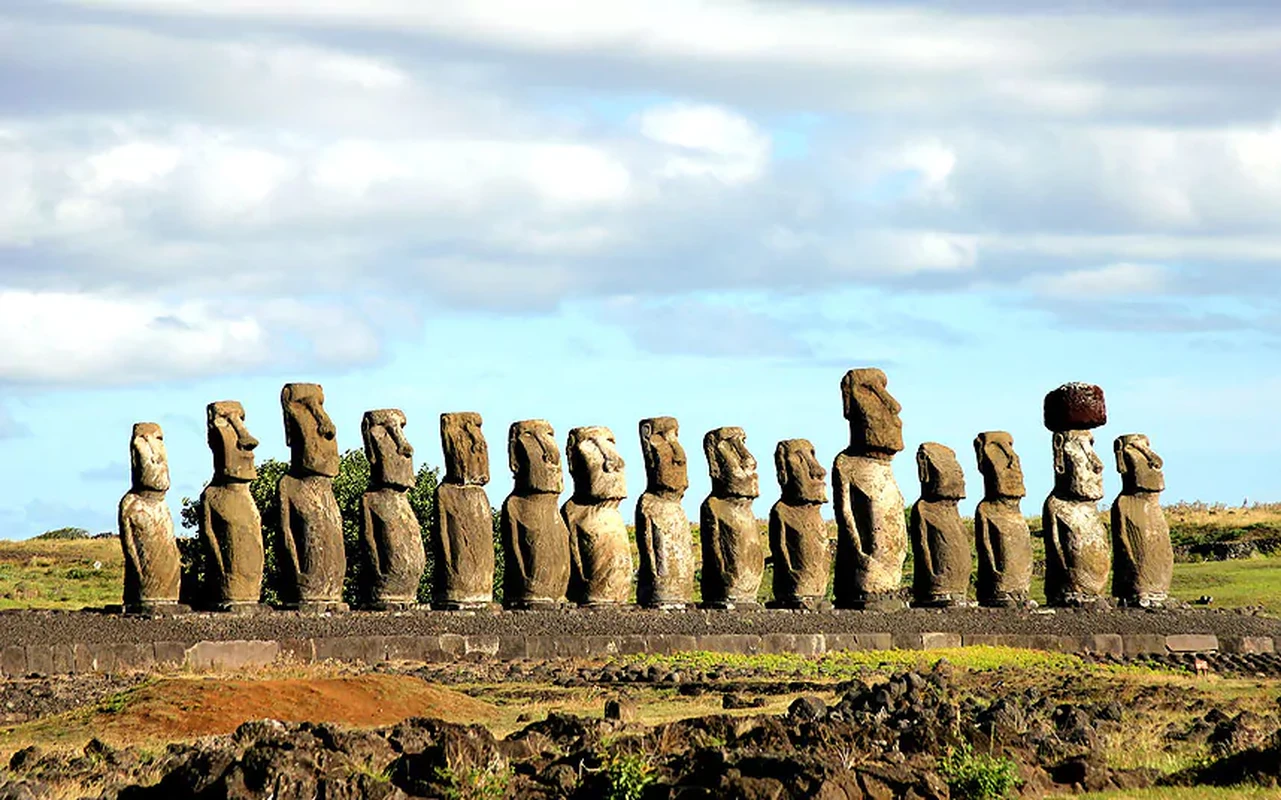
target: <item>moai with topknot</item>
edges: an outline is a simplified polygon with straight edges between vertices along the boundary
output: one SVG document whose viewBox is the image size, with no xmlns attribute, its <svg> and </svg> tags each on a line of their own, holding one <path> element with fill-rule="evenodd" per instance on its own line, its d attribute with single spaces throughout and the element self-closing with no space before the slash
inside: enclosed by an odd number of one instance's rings
<svg viewBox="0 0 1281 800">
<path fill-rule="evenodd" d="M 892 473 L 892 458 L 904 449 L 900 405 L 888 391 L 886 374 L 877 368 L 849 370 L 841 382 L 844 411 L 850 430 L 850 445 L 835 458 L 832 473 L 838 539 L 835 573 L 835 605 L 840 608 L 891 610 L 905 607 L 899 593 L 908 540 L 903 496 Z"/>
<path fill-rule="evenodd" d="M 364 604 L 372 610 L 408 610 L 416 607 L 419 586 L 426 564 L 421 528 L 407 495 L 416 483 L 412 447 L 405 437 L 406 415 L 398 409 L 381 409 L 364 412 L 361 428 L 363 444 L 370 471 L 369 488 L 361 497 L 360 533 L 366 574 L 362 590 Z"/>
<path fill-rule="evenodd" d="M 208 604 L 215 610 L 242 613 L 255 613 L 266 608 L 260 604 L 265 558 L 261 516 L 251 492 L 250 485 L 257 476 L 254 451 L 260 442 L 246 429 L 244 407 L 237 401 L 219 401 L 207 405 L 207 439 L 213 458 L 213 477 L 201 496 L 201 514 L 199 528 L 205 554 L 206 573 L 204 580 Z"/>
<path fill-rule="evenodd" d="M 977 592 L 979 604 L 991 607 L 1026 607 L 1034 604 L 1029 597 L 1033 568 L 1033 558 L 1030 529 L 1021 509 L 1021 500 L 1026 494 L 1020 460 L 1014 449 L 1013 437 L 1007 432 L 993 431 L 978 434 L 974 444 L 979 469 L 984 479 L 984 498 L 975 510 L 975 538 L 978 555 Z"/>
<path fill-rule="evenodd" d="M 939 443 L 927 442 L 919 447 L 916 457 L 922 497 L 911 507 L 909 529 L 913 551 L 913 592 L 915 605 L 926 607 L 953 607 L 971 605 L 967 599 L 972 559 L 968 533 L 961 518 L 957 503 L 965 497 L 965 481 L 963 471 L 953 450 Z"/>
<path fill-rule="evenodd" d="M 546 420 L 526 420 L 513 423 L 509 429 L 508 444 L 509 465 L 514 477 L 513 491 L 504 501 L 500 515 L 500 529 L 504 550 L 503 606 L 518 609 L 555 607 L 565 603 L 571 568 L 569 534 L 558 508 L 558 501 L 564 485 L 562 468 L 552 426 Z"/>
<path fill-rule="evenodd" d="M 118 527 L 124 558 L 123 610 L 127 613 L 161 614 L 187 610 L 178 604 L 181 581 L 181 560 L 174 534 L 173 519 L 164 495 L 171 486 L 163 433 L 159 424 L 143 422 L 133 425 L 130 444 L 131 488 L 120 500 L 118 512 Z"/>
<path fill-rule="evenodd" d="M 636 601 L 645 608 L 682 608 L 692 602 L 695 572 L 691 524 L 682 506 L 682 499 L 689 485 L 686 453 L 678 438 L 679 426 L 674 417 L 656 417 L 639 421 L 639 433 L 648 486 L 636 504 L 635 523 L 639 562 Z"/>
<path fill-rule="evenodd" d="M 782 496 L 771 508 L 769 519 L 769 537 L 773 563 L 773 605 L 784 608 L 816 609 L 825 599 L 831 573 L 831 561 L 826 523 L 821 514 L 822 505 L 827 502 L 826 469 L 818 462 L 813 445 L 805 438 L 779 441 L 775 451 L 776 472 Z"/>
<path fill-rule="evenodd" d="M 434 606 L 448 610 L 484 608 L 492 603 L 495 565 L 492 514 L 485 486 L 489 479 L 489 463 L 487 443 L 483 435 L 481 414 L 473 412 L 441 413 L 440 430 L 446 466 L 445 478 L 436 489 L 436 526 L 432 537 L 434 557 Z"/>
<path fill-rule="evenodd" d="M 757 596 L 764 571 L 764 553 L 752 505 L 753 499 L 760 495 L 756 460 L 747 448 L 745 431 L 738 427 L 721 427 L 708 432 L 702 441 L 712 484 L 711 493 L 700 506 L 700 534 L 703 564 L 701 577 L 702 605 L 709 608 L 729 609 L 741 607 L 750 608 L 758 605 Z"/>
<path fill-rule="evenodd" d="M 572 429 L 567 437 L 566 456 L 573 485 L 572 496 L 562 505 L 562 514 L 569 534 L 571 565 L 571 577 L 567 599 L 582 606 L 614 606 L 629 603 L 633 568 L 626 525 L 618 507 L 626 495 L 624 461 L 618 452 L 612 430 L 602 426 L 585 426 Z"/>
<path fill-rule="evenodd" d="M 1123 605 L 1141 607 L 1162 607 L 1167 603 L 1173 568 L 1173 553 L 1169 526 L 1160 503 L 1160 494 L 1165 488 L 1162 458 L 1153 451 L 1149 438 L 1140 434 L 1128 434 L 1117 438 L 1114 445 L 1117 467 L 1122 479 L 1122 490 L 1111 507 L 1111 527 L 1113 550 L 1113 574 L 1112 595 Z"/>
</svg>

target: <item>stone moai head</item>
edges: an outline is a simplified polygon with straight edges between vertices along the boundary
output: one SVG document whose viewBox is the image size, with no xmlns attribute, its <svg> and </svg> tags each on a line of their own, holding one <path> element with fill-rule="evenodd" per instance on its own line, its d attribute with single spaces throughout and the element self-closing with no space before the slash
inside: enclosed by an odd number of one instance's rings
<svg viewBox="0 0 1281 800">
<path fill-rule="evenodd" d="M 413 449 L 404 436 L 404 426 L 408 423 L 405 414 L 396 408 L 366 411 L 363 415 L 361 429 L 365 452 L 370 466 L 370 488 L 388 487 L 405 490 L 412 489 L 416 482 L 413 461 Z"/>
<path fill-rule="evenodd" d="M 564 485 L 559 452 L 555 441 L 553 427 L 546 420 L 525 420 L 513 423 L 509 428 L 508 445 L 509 465 L 514 477 L 516 494 L 547 493 L 560 494 Z"/>
<path fill-rule="evenodd" d="M 926 442 L 918 448 L 916 458 L 918 469 L 918 477 L 921 484 L 921 499 L 927 501 L 950 500 L 960 500 L 966 496 L 964 474 L 954 451 L 945 445 L 933 442 Z"/>
<path fill-rule="evenodd" d="M 812 443 L 805 439 L 782 440 L 777 444 L 774 456 L 778 483 L 781 489 L 782 500 L 789 505 L 820 504 L 827 502 L 826 470 L 818 461 Z"/>
<path fill-rule="evenodd" d="M 986 498 L 1023 498 L 1026 494 L 1024 476 L 1019 458 L 1014 449 L 1013 435 L 1003 431 L 981 432 L 976 438 L 974 443 L 979 469 L 984 479 Z"/>
<path fill-rule="evenodd" d="M 284 385 L 281 395 L 281 401 L 284 417 L 286 445 L 291 449 L 291 464 L 293 471 L 329 477 L 337 476 L 339 468 L 339 457 L 334 424 L 324 409 L 324 396 L 322 387 L 318 384 L 292 383 Z"/>
<path fill-rule="evenodd" d="M 889 458 L 904 449 L 900 415 L 901 405 L 887 392 L 888 379 L 882 370 L 874 368 L 849 370 L 844 377 L 841 385 L 845 417 L 850 423 L 850 449 L 875 457 Z"/>
<path fill-rule="evenodd" d="M 571 429 L 567 438 L 566 453 L 569 469 L 574 485 L 574 497 L 581 502 L 596 502 L 610 500 L 620 500 L 626 497 L 624 461 L 616 448 L 615 437 L 609 428 L 602 426 L 585 426 Z"/>
<path fill-rule="evenodd" d="M 133 491 L 147 491 L 166 492 L 170 487 L 170 478 L 163 432 L 159 424 L 148 422 L 135 423 L 132 429 L 130 450 L 131 456 L 131 482 Z"/>
<path fill-rule="evenodd" d="M 233 482 L 249 482 L 258 477 L 253 453 L 260 442 L 248 432 L 245 424 L 245 414 L 242 404 L 236 401 L 218 401 L 207 405 L 207 440 L 213 455 L 215 479 Z"/>
<path fill-rule="evenodd" d="M 1165 484 L 1163 469 L 1163 459 L 1152 450 L 1149 438 L 1141 434 L 1128 434 L 1117 438 L 1114 444 L 1118 470 L 1122 476 L 1123 493 L 1130 494 L 1141 492 L 1164 492 Z"/>
<path fill-rule="evenodd" d="M 482 416 L 475 412 L 441 413 L 440 422 L 441 439 L 446 463 L 445 483 L 483 486 L 489 482 L 489 461 L 487 443 L 482 432 Z"/>
<path fill-rule="evenodd" d="M 1103 499 L 1103 463 L 1094 450 L 1094 435 L 1088 430 L 1072 430 L 1065 432 L 1056 432 L 1053 436 L 1054 463 L 1056 476 L 1055 483 L 1055 495 L 1065 499 L 1088 500 L 1097 501 Z"/>
<path fill-rule="evenodd" d="M 759 497 L 759 483 L 756 461 L 746 446 L 746 434 L 741 427 L 722 427 L 709 431 L 704 438 L 703 445 L 709 468 L 713 496 L 751 498 Z"/>
<path fill-rule="evenodd" d="M 686 452 L 678 439 L 679 425 L 675 417 L 658 417 L 641 420 L 639 424 L 639 433 L 647 480 L 647 490 L 651 492 L 684 492 L 689 486 Z"/>
</svg>

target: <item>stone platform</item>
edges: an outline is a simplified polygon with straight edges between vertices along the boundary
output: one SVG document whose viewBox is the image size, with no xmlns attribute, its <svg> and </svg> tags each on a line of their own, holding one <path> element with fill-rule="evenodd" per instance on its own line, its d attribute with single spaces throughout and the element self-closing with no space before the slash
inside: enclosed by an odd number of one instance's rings
<svg viewBox="0 0 1281 800">
<path fill-rule="evenodd" d="M 820 654 L 839 650 L 924 649 L 978 645 L 998 645 L 1080 653 L 1090 652 L 1130 656 L 1148 653 L 1205 652 L 1272 653 L 1281 637 L 1281 620 L 1228 611 L 1028 610 L 976 609 L 939 610 L 914 609 L 893 613 L 850 611 L 649 611 L 636 609 L 475 612 L 407 611 L 311 615 L 280 611 L 246 618 L 202 612 L 171 617 L 137 617 L 88 611 L 72 612 L 0 611 L 0 675 L 7 677 L 169 667 L 224 669 L 267 664 L 277 660 L 365 662 L 581 657 L 598 658 L 627 654 L 693 651 Z"/>
</svg>

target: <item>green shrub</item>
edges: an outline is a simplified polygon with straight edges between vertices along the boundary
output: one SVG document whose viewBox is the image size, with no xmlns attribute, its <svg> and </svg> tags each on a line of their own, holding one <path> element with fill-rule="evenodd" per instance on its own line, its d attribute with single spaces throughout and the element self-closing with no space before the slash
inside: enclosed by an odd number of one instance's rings
<svg viewBox="0 0 1281 800">
<path fill-rule="evenodd" d="M 492 761 L 485 768 L 469 767 L 455 770 L 447 767 L 436 767 L 436 780 L 445 786 L 444 797 L 448 800 L 500 800 L 505 797 L 512 777 L 511 767 Z"/>
<path fill-rule="evenodd" d="M 604 754 L 601 759 L 606 782 L 604 797 L 608 800 L 640 800 L 646 788 L 656 780 L 655 769 L 648 759 L 641 755 L 632 753 L 615 753 Z"/>
<path fill-rule="evenodd" d="M 954 796 L 967 800 L 1000 800 L 1009 796 L 1019 783 L 1017 765 L 1009 758 L 974 753 L 969 744 L 965 743 L 957 748 L 950 748 L 939 764 L 939 769 Z"/>
<path fill-rule="evenodd" d="M 87 539 L 91 537 L 87 529 L 78 527 L 65 527 L 47 531 L 33 538 L 40 540 L 72 540 Z"/>
</svg>

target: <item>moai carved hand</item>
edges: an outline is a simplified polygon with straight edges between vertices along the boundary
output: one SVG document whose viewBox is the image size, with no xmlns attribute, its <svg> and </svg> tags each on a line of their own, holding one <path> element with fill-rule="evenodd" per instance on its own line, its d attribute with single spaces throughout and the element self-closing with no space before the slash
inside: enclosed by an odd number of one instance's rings
<svg viewBox="0 0 1281 800">
<path fill-rule="evenodd" d="M 243 406 L 237 401 L 219 401 L 207 405 L 207 438 L 213 457 L 214 475 L 201 497 L 200 533 L 206 553 L 208 603 L 216 610 L 250 613 L 259 611 L 264 567 L 264 546 L 260 513 L 250 490 L 250 484 L 257 476 L 253 453 L 260 442 L 247 431 Z"/>
<path fill-rule="evenodd" d="M 491 511 L 485 487 L 489 479 L 489 464 L 487 444 L 482 432 L 482 417 L 476 412 L 442 413 L 440 420 L 441 439 L 446 463 L 446 477 L 436 490 L 436 527 L 432 537 L 435 559 L 434 605 L 442 609 L 455 610 L 485 607 L 492 603 L 495 565 Z"/>
<path fill-rule="evenodd" d="M 764 570 L 764 554 L 752 506 L 753 499 L 759 495 L 757 462 L 747 448 L 744 430 L 738 427 L 724 427 L 708 431 L 703 442 L 713 489 L 700 508 L 700 535 L 703 558 L 701 586 L 703 606 L 714 608 L 752 607 L 758 605 L 757 596 Z"/>
<path fill-rule="evenodd" d="M 1161 607 L 1167 602 L 1173 569 L 1173 553 L 1169 527 L 1160 503 L 1160 495 L 1165 487 L 1162 459 L 1152 449 L 1148 437 L 1140 434 L 1128 434 L 1117 438 L 1114 445 L 1117 467 L 1122 479 L 1122 490 L 1111 507 L 1111 526 L 1113 550 L 1113 596 L 1123 605 L 1143 607 Z"/>
<path fill-rule="evenodd" d="M 654 608 L 682 608 L 693 601 L 694 565 L 692 528 L 681 503 L 688 485 L 687 457 L 678 439 L 679 425 L 674 417 L 656 417 L 639 421 L 639 433 L 647 480 L 647 489 L 638 500 L 635 511 L 636 534 L 640 565 L 636 598 L 641 606 Z"/>
<path fill-rule="evenodd" d="M 1012 437 L 1008 432 L 994 431 L 979 434 L 974 443 L 979 469 L 984 478 L 985 495 L 975 511 L 975 537 L 978 555 L 977 592 L 980 604 L 995 607 L 1020 607 L 1032 605 L 1029 595 L 1033 568 L 1033 558 L 1030 529 L 1021 509 L 1021 500 L 1026 494 L 1020 460 L 1015 451 Z"/>
<path fill-rule="evenodd" d="M 566 456 L 574 486 L 573 494 L 562 507 L 562 514 L 569 533 L 571 563 L 570 600 L 584 606 L 619 605 L 629 602 L 633 567 L 625 523 L 618 506 L 626 496 L 624 462 L 617 450 L 613 433 L 603 425 L 572 428 L 567 439 Z"/>
<path fill-rule="evenodd" d="M 551 425 L 546 420 L 525 420 L 511 424 L 508 437 L 509 465 L 514 477 L 514 488 L 503 504 L 500 516 L 500 528 L 504 549 L 504 606 L 512 608 L 553 607 L 565 603 L 571 568 L 569 533 L 558 509 L 558 499 L 564 484 L 559 452 Z"/>
<path fill-rule="evenodd" d="M 830 575 L 831 559 L 828 545 L 827 524 L 822 518 L 821 507 L 827 502 L 826 471 L 818 462 L 813 445 L 805 438 L 779 441 L 775 451 L 775 466 L 782 497 L 771 507 L 769 521 L 770 546 L 774 563 L 773 581 L 774 605 L 785 608 L 817 608 L 826 596 Z"/>
<path fill-rule="evenodd" d="M 177 612 L 181 578 L 181 561 L 175 538 L 172 517 L 164 496 L 171 485 L 163 433 L 159 424 L 144 422 L 133 425 L 130 445 L 131 488 L 120 500 L 118 516 L 119 534 L 125 562 L 123 606 L 126 613 Z"/>
<path fill-rule="evenodd" d="M 961 519 L 957 503 L 966 496 L 964 474 L 953 450 L 941 444 L 930 442 L 921 445 L 917 453 L 918 474 L 921 485 L 921 498 L 912 506 L 909 528 L 913 549 L 913 592 L 916 605 L 929 607 L 968 606 L 967 596 L 971 567 L 971 553 L 968 534 Z"/>
<path fill-rule="evenodd" d="M 366 570 L 365 603 L 375 610 L 402 610 L 416 608 L 418 589 L 426 564 L 420 524 L 409 502 L 408 491 L 414 487 L 416 479 L 413 463 L 413 449 L 404 436 L 405 414 L 397 408 L 366 411 L 362 418 L 362 439 L 370 470 L 370 488 L 362 495 L 361 538 Z"/>
</svg>

